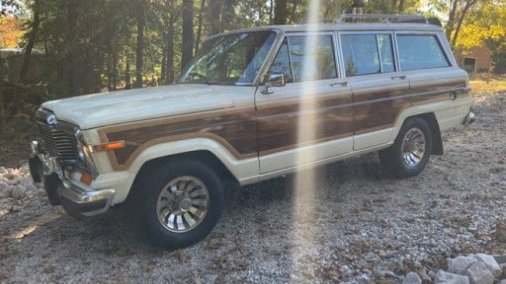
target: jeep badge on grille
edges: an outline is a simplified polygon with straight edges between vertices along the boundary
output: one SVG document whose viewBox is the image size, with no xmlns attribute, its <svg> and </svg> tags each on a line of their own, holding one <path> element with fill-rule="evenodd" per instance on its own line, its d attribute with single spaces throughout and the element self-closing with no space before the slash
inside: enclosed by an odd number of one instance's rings
<svg viewBox="0 0 506 284">
<path fill-rule="evenodd" d="M 47 116 L 46 120 L 47 124 L 51 125 L 55 125 L 57 123 L 57 119 L 55 115 L 53 114 L 49 114 L 51 115 Z"/>
</svg>

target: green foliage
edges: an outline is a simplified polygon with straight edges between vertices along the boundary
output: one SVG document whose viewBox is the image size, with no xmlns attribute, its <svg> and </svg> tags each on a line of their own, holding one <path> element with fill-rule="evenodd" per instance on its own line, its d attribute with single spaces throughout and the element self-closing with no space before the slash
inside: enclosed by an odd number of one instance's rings
<svg viewBox="0 0 506 284">
<path fill-rule="evenodd" d="M 467 18 L 464 26 L 462 30 L 462 34 L 457 41 L 457 46 L 466 49 L 481 46 L 489 40 L 496 41 L 504 40 L 506 37 L 506 0 L 499 0 L 495 1 L 484 2 L 479 8 L 474 10 Z"/>
<path fill-rule="evenodd" d="M 19 74 L 22 64 L 24 55 L 20 53 L 16 53 L 8 56 L 4 55 L 2 57 L 2 62 L 0 67 L 3 68 L 4 72 L 2 72 L 2 78 L 4 82 L 15 82 L 19 81 Z M 45 72 L 48 66 L 48 63 L 45 57 L 38 55 L 32 55 L 32 63 L 28 71 L 27 82 L 29 84 L 36 84 L 41 82 L 47 80 Z"/>
<path fill-rule="evenodd" d="M 491 56 L 494 63 L 493 72 L 497 74 L 506 74 L 506 37 L 498 38 L 499 39 L 488 38 L 484 40 L 485 45 L 491 50 Z"/>
<path fill-rule="evenodd" d="M 506 73 L 506 0 L 493 0 L 482 2 L 480 6 L 475 9 L 468 15 L 462 28 L 461 34 L 456 42 L 456 46 L 464 50 L 468 50 L 475 47 L 485 46 L 490 50 L 494 67 L 493 72 L 501 74 Z"/>
<path fill-rule="evenodd" d="M 25 7 L 31 12 L 19 15 L 31 15 L 32 19 L 26 25 L 25 41 L 20 46 L 27 45 L 29 37 L 35 36 L 35 48 L 45 52 L 44 60 L 47 64 L 32 63 L 43 69 L 42 75 L 35 80 L 30 80 L 29 84 L 43 84 L 54 97 L 63 97 L 123 88 L 135 85 L 135 73 L 138 68 L 145 85 L 170 83 L 180 73 L 181 65 L 183 24 L 182 15 L 183 0 L 22 0 L 0 0 L 2 5 L 2 13 L 17 11 Z M 193 21 L 187 22 L 185 26 L 192 25 L 195 51 L 202 41 L 213 34 L 227 30 L 272 24 L 277 15 L 275 5 L 285 3 L 281 16 L 286 18 L 281 20 L 289 24 L 306 22 L 309 7 L 315 3 L 310 0 L 193 0 Z M 457 44 L 463 46 L 491 43 L 495 40 L 504 42 L 504 38 L 495 36 L 506 24 L 493 21 L 494 17 L 486 16 L 496 12 L 493 6 L 506 0 L 476 0 L 480 2 L 469 10 Z M 418 13 L 422 10 L 429 14 L 451 13 L 454 1 L 459 2 L 448 33 L 453 34 L 465 5 L 469 0 L 369 0 L 364 8 L 364 13 L 390 13 L 409 14 Z M 354 0 L 320 0 L 320 22 L 334 22 L 341 13 L 351 11 Z M 139 18 L 144 18 L 143 43 L 140 51 L 137 43 Z M 35 30 L 33 17 L 36 13 L 40 19 L 39 27 Z M 17 77 L 12 74 L 8 76 L 10 82 L 17 83 Z M 483 8 L 482 14 L 478 13 L 485 3 L 491 3 Z M 489 46 L 500 49 L 496 43 Z M 501 56 L 497 55 L 496 60 L 501 61 Z M 135 60 L 142 55 L 142 61 Z M 143 66 L 136 66 L 140 61 Z M 491 26 L 496 23 L 497 29 Z M 140 10 L 143 17 L 139 17 Z"/>
<path fill-rule="evenodd" d="M 3 15 L 15 13 L 19 14 L 19 13 L 23 12 L 22 9 L 22 5 L 20 0 L 0 0 L 0 15 Z M 1 21 L 1 17 L 0 19 Z"/>
</svg>

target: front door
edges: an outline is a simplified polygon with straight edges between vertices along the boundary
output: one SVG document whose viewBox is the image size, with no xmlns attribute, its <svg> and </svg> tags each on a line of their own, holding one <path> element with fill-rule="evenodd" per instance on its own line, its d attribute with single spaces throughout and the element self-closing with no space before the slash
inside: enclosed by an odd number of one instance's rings
<svg viewBox="0 0 506 284">
<path fill-rule="evenodd" d="M 333 33 L 317 33 L 313 34 L 295 34 L 286 36 L 281 45 L 269 69 L 268 74 L 283 74 L 287 83 L 284 87 L 270 87 L 270 94 L 265 94 L 261 92 L 264 87 L 260 86 L 256 94 L 256 108 L 258 139 L 258 146 L 261 174 L 270 173 L 341 155 L 352 151 L 352 123 L 351 92 L 347 84 L 339 77 L 336 58 L 335 38 Z"/>
</svg>

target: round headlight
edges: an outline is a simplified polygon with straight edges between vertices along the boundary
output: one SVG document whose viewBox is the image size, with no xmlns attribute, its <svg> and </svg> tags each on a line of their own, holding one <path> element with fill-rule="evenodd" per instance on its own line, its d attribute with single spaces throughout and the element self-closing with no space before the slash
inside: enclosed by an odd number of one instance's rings
<svg viewBox="0 0 506 284">
<path fill-rule="evenodd" d="M 80 163 L 87 169 L 93 172 L 94 172 L 95 168 L 95 165 L 92 159 L 91 154 L 90 148 L 85 141 L 82 133 L 79 129 L 76 132 L 76 147 L 77 157 Z"/>
<path fill-rule="evenodd" d="M 76 148 L 77 154 L 79 161 L 86 164 L 86 156 L 83 143 L 81 140 L 82 139 L 77 139 Z"/>
</svg>

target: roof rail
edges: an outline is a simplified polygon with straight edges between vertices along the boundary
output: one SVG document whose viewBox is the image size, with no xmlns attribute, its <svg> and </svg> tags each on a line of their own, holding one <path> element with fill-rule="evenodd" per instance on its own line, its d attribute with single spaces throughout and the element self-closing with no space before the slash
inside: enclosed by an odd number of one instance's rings
<svg viewBox="0 0 506 284">
<path fill-rule="evenodd" d="M 386 23 L 421 23 L 442 26 L 440 21 L 434 17 L 427 17 L 420 15 L 409 15 L 387 14 L 348 14 L 344 13 L 337 20 L 337 22 L 378 22 L 378 21 Z"/>
</svg>

